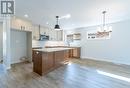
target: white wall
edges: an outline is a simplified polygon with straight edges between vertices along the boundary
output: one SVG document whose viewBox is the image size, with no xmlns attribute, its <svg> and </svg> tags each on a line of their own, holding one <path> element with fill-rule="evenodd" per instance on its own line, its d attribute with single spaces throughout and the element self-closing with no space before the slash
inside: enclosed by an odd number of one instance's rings
<svg viewBox="0 0 130 88">
<path fill-rule="evenodd" d="M 27 44 L 27 57 L 29 61 L 32 61 L 32 32 L 27 32 L 26 35 L 27 33 L 26 37 L 27 35 L 27 42 L 26 40 Z"/>
<path fill-rule="evenodd" d="M 20 62 L 20 58 L 23 58 L 21 57 L 27 56 L 27 36 L 26 32 L 19 31 L 13 30 L 11 30 L 11 63 L 16 63 Z"/>
<path fill-rule="evenodd" d="M 101 60 L 108 61 L 116 63 L 126 64 L 130 65 L 130 36 L 129 38 L 130 34 L 130 20 L 129 20 L 127 21 L 126 21 L 110 24 L 112 26 L 113 30 L 112 34 L 111 39 L 107 40 L 87 40 L 87 30 L 95 30 L 97 27 L 96 26 L 85 28 L 78 29 L 70 31 L 66 31 L 66 34 L 70 34 L 72 32 L 80 32 L 82 36 L 82 40 L 78 42 L 74 43 L 72 43 L 73 46 L 73 44 L 82 46 L 81 49 L 81 57 L 83 58 L 87 58 Z"/>
<path fill-rule="evenodd" d="M 2 60 L 3 54 L 3 23 L 0 23 L 0 62 Z"/>
</svg>

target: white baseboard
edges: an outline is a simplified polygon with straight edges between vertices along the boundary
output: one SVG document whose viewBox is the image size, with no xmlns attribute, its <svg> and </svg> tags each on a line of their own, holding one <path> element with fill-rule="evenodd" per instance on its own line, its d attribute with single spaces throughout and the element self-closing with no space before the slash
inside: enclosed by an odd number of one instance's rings
<svg viewBox="0 0 130 88">
<path fill-rule="evenodd" d="M 12 59 L 11 64 L 21 63 L 22 62 L 26 62 L 27 61 L 32 62 L 32 58 L 25 58 L 21 59 L 13 60 Z"/>
<path fill-rule="evenodd" d="M 110 60 L 106 59 L 103 59 L 99 58 L 101 59 L 97 58 L 89 57 L 84 57 L 84 56 L 80 58 L 85 59 L 90 59 L 100 61 L 110 62 L 116 64 L 121 65 L 119 64 L 130 65 L 130 62 L 126 62 L 128 63 L 120 61 L 115 61 L 108 59 Z"/>
<path fill-rule="evenodd" d="M 4 70 L 8 70 L 12 68 L 10 66 L 8 67 L 4 65 L 6 64 L 2 64 L 4 68 Z"/>
</svg>

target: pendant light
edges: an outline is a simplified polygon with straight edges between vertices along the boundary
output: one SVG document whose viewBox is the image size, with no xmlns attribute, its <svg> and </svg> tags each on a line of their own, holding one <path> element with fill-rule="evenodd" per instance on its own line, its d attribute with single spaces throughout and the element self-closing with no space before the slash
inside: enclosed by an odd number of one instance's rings
<svg viewBox="0 0 130 88">
<path fill-rule="evenodd" d="M 103 25 L 102 26 L 97 28 L 97 31 L 100 32 L 112 32 L 112 27 L 110 26 L 106 26 L 106 22 L 105 24 L 106 19 L 105 19 L 107 11 L 104 11 L 102 12 L 103 16 Z"/>
<path fill-rule="evenodd" d="M 59 23 L 58 25 L 59 21 L 59 16 L 56 16 L 56 24 L 54 28 L 56 30 L 61 30 L 60 27 Z"/>
</svg>

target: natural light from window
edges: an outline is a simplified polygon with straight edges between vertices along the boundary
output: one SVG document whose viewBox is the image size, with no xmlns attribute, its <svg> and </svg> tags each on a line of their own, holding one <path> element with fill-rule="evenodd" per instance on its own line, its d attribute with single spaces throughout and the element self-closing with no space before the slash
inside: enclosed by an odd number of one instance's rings
<svg viewBox="0 0 130 88">
<path fill-rule="evenodd" d="M 114 78 L 128 82 L 130 82 L 130 78 L 125 77 L 117 75 L 110 73 L 98 70 L 95 70 L 100 74 Z"/>
</svg>

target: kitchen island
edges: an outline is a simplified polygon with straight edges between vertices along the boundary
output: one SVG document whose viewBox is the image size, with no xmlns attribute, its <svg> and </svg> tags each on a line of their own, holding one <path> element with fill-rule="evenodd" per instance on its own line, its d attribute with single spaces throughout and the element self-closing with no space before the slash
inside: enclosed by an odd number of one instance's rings
<svg viewBox="0 0 130 88">
<path fill-rule="evenodd" d="M 33 71 L 38 74 L 41 75 L 41 76 L 46 74 L 53 70 L 54 70 L 59 67 L 63 65 L 63 63 L 67 61 L 66 57 L 65 59 L 66 52 L 67 52 L 73 48 L 42 48 L 40 49 L 33 49 Z"/>
</svg>

